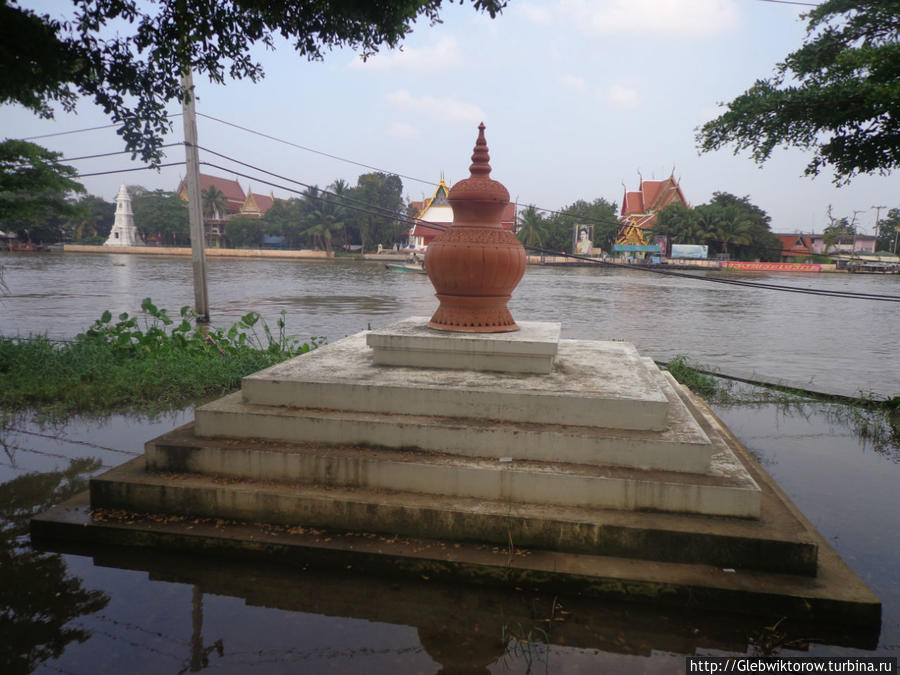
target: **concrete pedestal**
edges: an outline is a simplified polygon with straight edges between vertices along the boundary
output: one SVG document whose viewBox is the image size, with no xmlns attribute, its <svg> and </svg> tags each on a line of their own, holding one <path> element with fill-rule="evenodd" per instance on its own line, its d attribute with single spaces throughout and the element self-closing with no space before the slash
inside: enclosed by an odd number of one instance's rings
<svg viewBox="0 0 900 675">
<path fill-rule="evenodd" d="M 91 481 L 91 507 L 109 512 L 167 513 L 222 521 L 261 522 L 301 531 L 310 528 L 525 548 L 576 558 L 554 563 L 553 583 L 608 574 L 613 559 L 617 584 L 628 583 L 629 561 L 654 561 L 656 581 L 646 577 L 648 567 L 634 564 L 636 593 L 673 584 L 680 590 L 668 597 L 683 597 L 684 564 L 713 572 L 725 567 L 741 573 L 715 574 L 714 586 L 759 594 L 756 600 L 781 597 L 787 575 L 810 580 L 821 574 L 823 560 L 830 560 L 826 588 L 816 585 L 816 608 L 848 608 L 847 589 L 852 587 L 864 612 L 880 611 L 880 605 L 806 521 L 707 407 L 627 343 L 559 340 L 559 325 L 522 322 L 520 333 L 448 335 L 426 328 L 422 317 L 386 329 L 355 335 L 245 378 L 241 391 L 196 409 L 195 422 L 147 443 L 144 456 Z M 476 557 L 459 563 L 472 578 L 494 577 L 497 570 L 476 562 Z M 60 533 L 50 516 L 36 526 Z M 123 542 L 137 540 L 122 527 Z M 719 591 L 708 597 L 736 597 Z"/>
</svg>

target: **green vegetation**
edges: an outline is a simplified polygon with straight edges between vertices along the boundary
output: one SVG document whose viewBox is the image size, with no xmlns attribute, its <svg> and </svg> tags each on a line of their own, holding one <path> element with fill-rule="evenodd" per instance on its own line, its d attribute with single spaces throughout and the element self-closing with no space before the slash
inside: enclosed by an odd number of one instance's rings
<svg viewBox="0 0 900 675">
<path fill-rule="evenodd" d="M 184 407 L 237 389 L 241 377 L 317 347 L 321 338 L 313 338 L 306 344 L 284 334 L 284 316 L 278 320 L 278 334 L 274 334 L 255 312 L 249 313 L 227 331 L 192 327 L 193 312 L 188 308 L 182 308 L 180 322 L 173 321 L 164 309 L 159 309 L 148 298 L 143 301 L 141 316 L 121 314 L 115 322 L 108 311 L 87 330 L 68 343 L 57 343 L 42 337 L 26 339 L 0 338 L 0 406 L 7 415 L 28 409 L 47 419 L 62 419 L 73 414 L 107 414 L 113 412 L 139 412 L 151 414 Z"/>
<path fill-rule="evenodd" d="M 887 173 L 900 166 L 900 117 L 898 110 L 900 91 L 900 12 L 896 3 L 882 0 L 827 0 L 818 4 L 807 14 L 807 35 L 803 46 L 786 57 L 770 80 L 758 80 L 745 92 L 726 105 L 727 111 L 701 128 L 697 136 L 699 147 L 705 152 L 733 144 L 736 152 L 748 149 L 758 163 L 766 162 L 776 146 L 792 146 L 815 152 L 804 173 L 814 176 L 825 166 L 833 167 L 836 182 L 847 182 L 856 174 Z"/>
<path fill-rule="evenodd" d="M 65 197 L 74 192 L 83 193 L 85 188 L 73 179 L 78 175 L 73 167 L 57 162 L 61 155 L 35 144 L 18 140 L 6 140 L 0 144 L 0 229 L 15 232 L 20 240 L 46 243 L 58 241 L 61 218 L 81 215 L 81 211 Z"/>
<path fill-rule="evenodd" d="M 128 150 L 157 165 L 161 161 L 164 138 L 172 129 L 168 103 L 182 99 L 181 73 L 188 68 L 220 85 L 229 79 L 258 81 L 265 75 L 256 55 L 264 48 L 274 48 L 278 39 L 284 38 L 303 59 L 320 60 L 329 49 L 349 47 L 368 57 L 382 47 L 396 48 L 420 18 L 426 24 L 439 22 L 442 0 L 406 0 L 402 2 L 360 2 L 356 0 L 259 0 L 202 4 L 173 0 L 159 0 L 149 3 L 132 0 L 75 0 L 54 3 L 54 15 L 3 0 L 0 7 L 0 72 L 17 75 L 0 77 L 0 104 L 18 103 L 42 117 L 53 118 L 55 102 L 67 112 L 73 111 L 81 96 L 94 102 L 115 122 Z M 506 4 L 501 0 L 470 0 L 473 7 L 494 17 Z"/>
<path fill-rule="evenodd" d="M 715 192 L 710 202 L 688 209 L 678 202 L 663 209 L 659 214 L 653 234 L 667 236 L 670 243 L 709 245 L 711 255 L 721 253 L 734 259 L 779 261 L 782 249 L 781 241 L 770 230 L 770 218 L 767 213 L 750 202 L 748 196 L 740 197 L 724 192 Z"/>
<path fill-rule="evenodd" d="M 726 388 L 720 379 L 705 373 L 698 366 L 689 364 L 685 355 L 678 355 L 666 365 L 667 369 L 678 382 L 686 386 L 693 392 L 707 399 L 712 400 L 724 398 Z"/>
<path fill-rule="evenodd" d="M 614 243 L 620 225 L 616 215 L 616 204 L 603 198 L 597 198 L 590 202 L 581 199 L 563 207 L 560 211 L 541 214 L 535 206 L 528 206 L 519 213 L 519 237 L 525 246 L 535 246 L 554 251 L 572 252 L 573 232 L 575 224 L 587 224 L 593 226 L 593 243 L 595 252 L 599 249 L 609 251 Z"/>
</svg>

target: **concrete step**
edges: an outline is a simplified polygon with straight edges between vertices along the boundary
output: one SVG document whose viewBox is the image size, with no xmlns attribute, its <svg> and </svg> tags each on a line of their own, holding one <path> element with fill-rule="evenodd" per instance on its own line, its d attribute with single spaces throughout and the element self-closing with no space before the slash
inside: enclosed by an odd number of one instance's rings
<svg viewBox="0 0 900 675">
<path fill-rule="evenodd" d="M 596 465 L 621 466 L 640 469 L 700 473 L 706 472 L 716 449 L 669 382 L 656 372 L 649 376 L 667 400 L 667 428 L 662 431 L 645 431 L 556 424 L 545 424 L 427 415 L 361 412 L 353 410 L 247 404 L 240 391 L 198 408 L 195 414 L 195 434 L 209 438 L 253 438 L 279 441 L 320 443 L 338 445 L 366 445 L 389 448 L 411 448 L 472 457 L 501 458 Z"/>
<path fill-rule="evenodd" d="M 146 444 L 147 470 L 161 472 L 195 473 L 228 478 L 295 483 L 324 486 L 386 490 L 517 503 L 542 503 L 556 505 L 691 513 L 758 518 L 760 502 L 759 489 L 724 443 L 719 442 L 715 470 L 701 475 L 610 466 L 471 457 L 409 449 L 393 450 L 368 447 L 276 442 L 251 439 L 212 439 L 195 436 L 191 423 Z"/>
<path fill-rule="evenodd" d="M 683 563 L 692 563 L 806 575 L 816 574 L 817 545 L 800 522 L 774 503 L 763 509 L 759 520 L 595 509 L 581 507 L 525 504 L 372 489 L 300 485 L 199 475 L 148 472 L 144 458 L 138 458 L 91 480 L 91 509 L 122 509 L 139 513 L 169 514 L 281 525 L 432 538 L 455 541 L 474 541 L 528 548 Z"/>
<path fill-rule="evenodd" d="M 364 339 L 373 335 L 362 332 L 246 377 L 242 385 L 244 403 L 301 408 L 321 408 L 387 414 L 430 415 L 516 422 L 557 424 L 639 430 L 664 430 L 668 423 L 668 400 L 655 378 L 656 365 L 643 363 L 634 346 L 628 343 L 560 340 L 553 372 L 544 375 L 450 370 L 434 368 L 377 365 Z"/>
</svg>

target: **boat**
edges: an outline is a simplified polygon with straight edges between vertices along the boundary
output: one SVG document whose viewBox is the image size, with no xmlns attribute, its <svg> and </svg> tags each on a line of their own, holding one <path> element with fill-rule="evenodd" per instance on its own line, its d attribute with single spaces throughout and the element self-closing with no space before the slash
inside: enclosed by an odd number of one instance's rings
<svg viewBox="0 0 900 675">
<path fill-rule="evenodd" d="M 427 274 L 424 268 L 421 264 L 391 263 L 385 263 L 386 268 L 391 271 L 416 273 L 423 274 Z"/>
</svg>

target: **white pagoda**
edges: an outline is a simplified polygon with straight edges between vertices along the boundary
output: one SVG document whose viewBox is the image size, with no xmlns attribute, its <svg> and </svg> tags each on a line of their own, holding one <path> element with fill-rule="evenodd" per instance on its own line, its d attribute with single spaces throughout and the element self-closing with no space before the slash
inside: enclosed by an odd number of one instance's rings
<svg viewBox="0 0 900 675">
<path fill-rule="evenodd" d="M 116 198 L 116 208 L 114 224 L 104 246 L 141 246 L 145 245 L 138 234 L 134 221 L 130 197 L 124 184 L 122 184 Z"/>
</svg>

